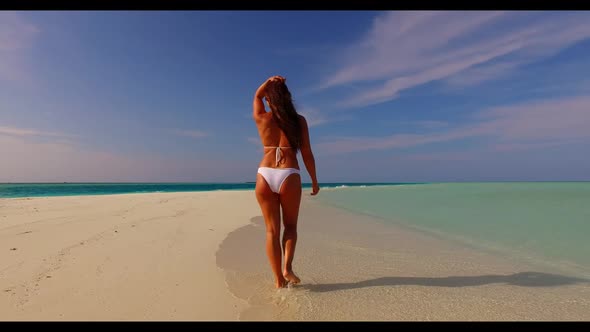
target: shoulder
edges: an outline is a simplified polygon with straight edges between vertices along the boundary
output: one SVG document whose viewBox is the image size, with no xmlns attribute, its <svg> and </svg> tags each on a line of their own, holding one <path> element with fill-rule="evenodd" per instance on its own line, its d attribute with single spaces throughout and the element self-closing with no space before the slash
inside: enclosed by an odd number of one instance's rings
<svg viewBox="0 0 590 332">
<path fill-rule="evenodd" d="M 307 122 L 304 116 L 300 114 L 298 114 L 298 116 L 299 122 L 302 127 L 307 127 Z"/>
</svg>

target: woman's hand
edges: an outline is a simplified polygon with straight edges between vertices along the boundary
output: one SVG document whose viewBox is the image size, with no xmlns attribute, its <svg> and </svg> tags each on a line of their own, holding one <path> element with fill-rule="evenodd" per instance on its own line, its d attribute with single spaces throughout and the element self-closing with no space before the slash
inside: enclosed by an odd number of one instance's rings
<svg viewBox="0 0 590 332">
<path fill-rule="evenodd" d="M 264 82 L 263 82 L 257 90 L 256 95 L 257 97 L 261 98 L 265 96 L 267 87 L 271 84 L 282 82 L 283 83 L 287 81 L 284 77 L 280 76 L 276 75 L 278 76 L 273 76 L 269 78 Z"/>
<path fill-rule="evenodd" d="M 278 76 L 273 76 L 269 78 L 259 86 L 255 93 L 253 104 L 253 116 L 255 119 L 260 115 L 265 114 L 266 112 L 262 99 L 267 96 L 266 90 L 270 84 L 276 84 L 280 82 L 284 83 L 286 80 L 284 77 L 276 75 Z M 268 98 L 267 101 L 268 103 Z"/>
<path fill-rule="evenodd" d="M 313 196 L 318 194 L 320 190 L 319 184 L 317 183 L 313 183 L 312 186 L 312 190 L 311 195 Z"/>
<path fill-rule="evenodd" d="M 278 82 L 285 83 L 286 81 L 286 80 L 283 76 L 277 75 L 278 76 L 274 76 L 269 79 L 269 80 Z"/>
<path fill-rule="evenodd" d="M 286 80 L 285 78 L 279 75 L 269 77 L 265 83 L 274 82 L 283 82 L 283 84 Z"/>
</svg>

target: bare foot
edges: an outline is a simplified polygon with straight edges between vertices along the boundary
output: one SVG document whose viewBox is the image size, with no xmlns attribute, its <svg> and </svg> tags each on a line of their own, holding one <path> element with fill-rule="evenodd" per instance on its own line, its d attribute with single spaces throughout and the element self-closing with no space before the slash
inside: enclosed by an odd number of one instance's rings
<svg viewBox="0 0 590 332">
<path fill-rule="evenodd" d="M 275 282 L 275 288 L 279 289 L 282 288 L 286 288 L 288 285 L 288 281 L 289 280 L 283 279 Z"/>
<path fill-rule="evenodd" d="M 284 278 L 290 282 L 294 284 L 296 284 L 300 283 L 300 279 L 292 272 L 294 271 L 285 271 L 283 274 Z"/>
</svg>

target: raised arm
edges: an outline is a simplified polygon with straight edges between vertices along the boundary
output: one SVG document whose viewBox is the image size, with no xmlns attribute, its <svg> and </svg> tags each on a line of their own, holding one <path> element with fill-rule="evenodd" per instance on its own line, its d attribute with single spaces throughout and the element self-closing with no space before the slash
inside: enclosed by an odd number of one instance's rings
<svg viewBox="0 0 590 332">
<path fill-rule="evenodd" d="M 306 168 L 311 178 L 312 182 L 312 191 L 311 195 L 316 195 L 320 190 L 316 175 L 315 160 L 311 147 L 308 127 L 306 119 L 302 116 L 300 116 L 300 121 L 302 133 L 302 142 L 300 149 L 303 160 Z"/>
<path fill-rule="evenodd" d="M 286 81 L 282 76 L 273 76 L 268 79 L 263 83 L 259 87 L 256 91 L 253 102 L 253 116 L 255 119 L 259 116 L 266 113 L 265 107 L 262 99 L 266 96 L 266 89 L 269 84 L 270 83 L 278 81 Z"/>
</svg>

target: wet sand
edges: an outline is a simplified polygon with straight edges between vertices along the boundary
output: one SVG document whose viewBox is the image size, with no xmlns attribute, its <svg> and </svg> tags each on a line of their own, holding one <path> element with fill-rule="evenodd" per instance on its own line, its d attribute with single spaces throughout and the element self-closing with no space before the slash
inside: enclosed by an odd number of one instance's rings
<svg viewBox="0 0 590 332">
<path fill-rule="evenodd" d="M 442 321 L 517 321 L 590 320 L 590 280 L 541 268 L 511 259 L 476 250 L 420 232 L 394 225 L 386 225 L 375 219 L 323 205 L 311 199 L 304 199 L 300 218 L 299 239 L 293 268 L 303 282 L 288 289 L 272 290 L 272 277 L 264 251 L 264 225 L 261 217 L 252 218 L 251 223 L 229 234 L 222 244 L 217 255 L 217 264 L 225 270 L 228 284 L 235 296 L 249 302 L 249 306 L 239 314 L 242 320 L 379 321 L 433 320 Z"/>
</svg>

